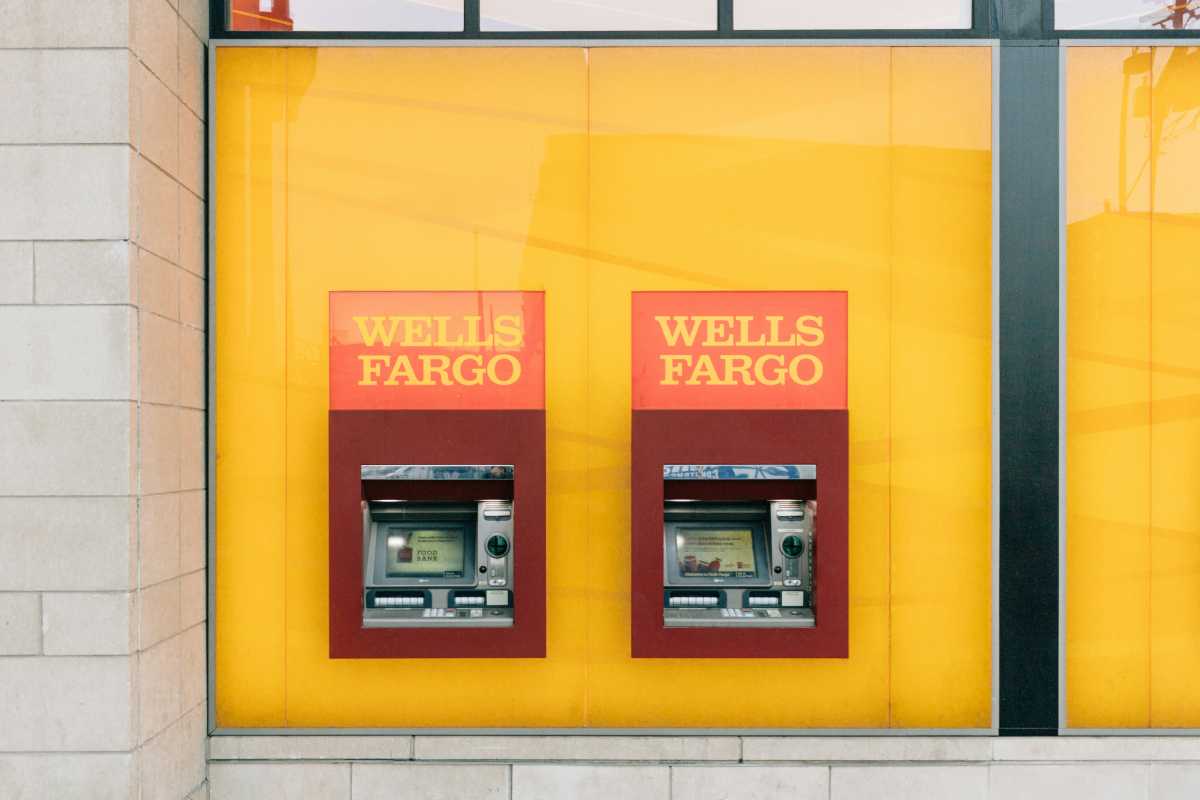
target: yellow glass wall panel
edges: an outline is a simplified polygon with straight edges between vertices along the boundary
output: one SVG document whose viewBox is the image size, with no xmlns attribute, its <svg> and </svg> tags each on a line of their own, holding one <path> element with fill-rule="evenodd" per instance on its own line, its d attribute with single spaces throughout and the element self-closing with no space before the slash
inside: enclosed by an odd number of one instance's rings
<svg viewBox="0 0 1200 800">
<path fill-rule="evenodd" d="M 1195 350 L 1200 337 L 1200 284 L 1195 253 L 1200 245 L 1200 200 L 1194 192 L 1200 178 L 1200 136 L 1189 126 L 1200 106 L 1200 72 L 1192 48 L 1080 47 L 1067 50 L 1066 116 L 1067 328 L 1067 513 L 1066 724 L 1072 727 L 1193 727 L 1200 724 L 1200 692 L 1193 667 L 1200 656 L 1200 502 L 1195 488 L 1200 478 L 1200 361 Z"/>
<path fill-rule="evenodd" d="M 887 727 L 888 723 L 888 461 L 863 456 L 862 446 L 889 439 L 887 385 L 890 176 L 888 143 L 890 52 L 887 48 L 597 48 L 591 52 L 592 187 L 590 208 L 592 253 L 590 382 L 592 386 L 590 480 L 593 539 L 603 541 L 603 570 L 611 587 L 594 609 L 589 625 L 594 661 L 590 703 L 596 725 L 626 728 L 655 718 L 680 727 L 767 727 Z M 630 307 L 632 290 L 849 290 L 850 526 L 850 655 L 845 660 L 630 659 L 629 579 Z"/>
<path fill-rule="evenodd" d="M 990 86 L 991 51 L 965 48 L 931 56 L 931 48 L 896 48 L 892 57 L 892 160 L 890 330 L 890 579 L 891 721 L 897 727 L 988 727 L 991 719 L 990 691 L 991 637 L 991 575 L 991 369 L 992 342 L 991 243 L 991 95 L 980 88 Z"/>
<path fill-rule="evenodd" d="M 216 711 L 221 724 L 228 727 L 285 725 L 285 585 L 288 562 L 284 539 L 285 469 L 285 249 L 287 244 L 285 53 L 278 50 L 233 50 L 223 52 L 216 84 L 216 116 L 220 121 L 222 157 L 216 160 L 215 222 L 217 230 L 215 281 L 223 298 L 216 306 L 216 405 L 220 410 L 215 445 L 217 468 L 216 524 L 221 532 L 214 567 L 218 602 L 216 624 Z"/>
<path fill-rule="evenodd" d="M 259 569 L 286 571 L 286 580 L 270 585 L 277 598 L 271 606 L 254 605 L 219 578 L 216 627 L 252 638 L 261 627 L 281 633 L 270 645 L 279 669 L 270 676 L 274 689 L 287 695 L 275 724 L 293 726 L 584 725 L 583 572 L 559 568 L 549 573 L 548 656 L 542 660 L 332 660 L 328 658 L 327 297 L 329 290 L 436 289 L 521 289 L 547 292 L 548 523 L 550 563 L 571 564 L 584 547 L 584 530 L 574 517 L 582 491 L 585 338 L 583 326 L 586 171 L 584 53 L 577 49 L 290 49 L 218 50 L 217 71 L 226 97 L 258 96 L 261 77 L 232 71 L 244 56 L 284 65 L 271 91 L 287 107 L 286 158 L 274 165 L 276 179 L 286 183 L 287 227 L 275 241 L 287 270 L 270 299 L 245 294 L 219 276 L 261 269 L 237 244 L 241 232 L 218 221 L 217 237 L 229 246 L 219 254 L 218 303 L 230 316 L 257 318 L 259 301 L 275 303 L 282 312 L 270 359 L 253 378 L 287 386 L 271 425 L 286 425 L 286 438 L 263 457 L 286 479 L 286 494 L 273 502 L 268 524 L 233 532 L 218 518 L 217 548 L 242 564 L 248 582 Z M 239 667 L 217 672 L 221 696 L 238 699 L 219 709 L 219 725 L 245 724 L 239 710 L 258 701 L 241 674 L 257 670 L 256 659 L 229 647 L 222 652 Z M 248 451 L 260 450 L 260 431 L 237 416 L 240 388 L 235 377 L 217 379 L 230 392 L 217 413 L 220 436 Z M 239 164 L 243 149 L 232 118 L 217 115 L 218 162 Z M 236 480 L 218 459 L 218 494 Z M 232 350 L 243 345 L 221 328 L 217 337 Z"/>
<path fill-rule="evenodd" d="M 218 724 L 222 726 L 983 727 L 990 723 L 991 291 L 990 50 L 986 48 L 787 47 L 709 48 L 350 48 L 217 50 L 219 104 L 216 122 L 218 177 L 217 268 L 218 366 Z M 632 660 L 629 651 L 629 293 L 649 289 L 841 289 L 850 291 L 851 547 L 850 658 L 842 660 Z M 543 660 L 333 660 L 328 659 L 326 293 L 334 289 L 477 289 L 543 289 L 547 307 L 548 657 Z M 271 479 L 233 493 L 239 460 L 253 459 Z M 234 99 L 252 108 L 270 101 L 278 129 L 249 126 Z M 276 283 L 265 315 L 245 275 L 261 271 Z M 243 221 L 279 209 L 286 211 L 269 230 Z M 269 419 L 249 415 L 242 398 L 271 403 Z M 504 687 L 483 704 L 472 686 Z M 262 232 L 270 232 L 270 260 L 255 248 Z M 257 339 L 253 354 L 239 351 L 249 334 Z M 277 195 L 248 191 L 260 182 Z"/>
<path fill-rule="evenodd" d="M 1151 424 L 1150 700 L 1151 724 L 1163 727 L 1200 727 L 1200 680 L 1196 680 L 1200 656 L 1200 129 L 1200 51 L 1193 47 L 1154 48 L 1154 82 L 1150 100 L 1151 142 L 1151 302 L 1150 306 Z"/>
</svg>

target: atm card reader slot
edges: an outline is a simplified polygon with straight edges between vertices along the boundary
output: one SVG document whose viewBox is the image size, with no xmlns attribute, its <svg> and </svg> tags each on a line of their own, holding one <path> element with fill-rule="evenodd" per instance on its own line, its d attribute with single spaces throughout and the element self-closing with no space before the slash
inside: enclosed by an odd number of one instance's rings
<svg viewBox="0 0 1200 800">
<path fill-rule="evenodd" d="M 454 591 L 450 592 L 448 605 L 458 608 L 507 608 L 512 606 L 511 592 L 507 590 L 493 590 Z"/>
<path fill-rule="evenodd" d="M 782 599 L 779 592 L 759 591 L 748 591 L 743 594 L 744 603 L 744 607 L 749 608 L 778 608 L 782 606 Z"/>
</svg>

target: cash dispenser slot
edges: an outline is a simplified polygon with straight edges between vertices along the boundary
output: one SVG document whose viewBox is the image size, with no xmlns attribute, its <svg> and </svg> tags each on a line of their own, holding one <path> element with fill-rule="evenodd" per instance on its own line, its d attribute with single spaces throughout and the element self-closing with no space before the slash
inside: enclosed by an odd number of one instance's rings
<svg viewBox="0 0 1200 800">
<path fill-rule="evenodd" d="M 511 627 L 513 623 L 513 580 L 514 522 L 512 493 L 513 467 L 500 465 L 363 465 L 363 628 Z"/>
<path fill-rule="evenodd" d="M 664 599 L 666 608 L 722 608 L 726 606 L 726 598 L 725 593 L 720 591 L 672 590 L 666 590 Z"/>
<path fill-rule="evenodd" d="M 365 607 L 370 608 L 424 608 L 429 606 L 430 602 L 429 592 L 417 591 L 371 590 L 366 591 L 366 600 Z"/>
<path fill-rule="evenodd" d="M 760 464 L 752 465 L 664 465 L 663 547 L 664 561 L 663 623 L 665 628 L 812 628 L 817 622 L 813 605 L 816 549 L 816 469 L 815 465 Z"/>
</svg>

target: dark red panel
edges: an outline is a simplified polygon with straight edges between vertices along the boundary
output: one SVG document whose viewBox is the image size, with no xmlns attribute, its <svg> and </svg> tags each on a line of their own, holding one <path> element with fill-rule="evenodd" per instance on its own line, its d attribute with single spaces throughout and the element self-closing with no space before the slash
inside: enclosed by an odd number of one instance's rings
<svg viewBox="0 0 1200 800">
<path fill-rule="evenodd" d="M 448 501 L 469 501 L 483 499 L 512 500 L 514 495 L 513 481 L 501 480 L 454 480 L 450 481 L 420 480 L 390 481 L 384 480 L 362 481 L 364 499 L 371 500 Z"/>
<path fill-rule="evenodd" d="M 844 410 L 779 411 L 698 411 L 634 410 L 632 420 L 632 566 L 632 653 L 634 657 L 666 658 L 842 658 L 848 657 L 848 413 Z M 662 613 L 664 464 L 815 464 L 817 468 L 816 495 L 818 510 L 815 551 L 815 628 L 807 629 L 664 628 Z M 720 481 L 719 494 L 710 499 L 764 499 L 753 481 L 746 481 L 745 497 L 732 496 L 731 481 Z M 797 482 L 799 496 L 804 496 L 804 482 Z"/>
<path fill-rule="evenodd" d="M 329 419 L 329 450 L 330 658 L 540 658 L 545 656 L 546 585 L 545 498 L 545 412 L 541 410 L 500 410 L 492 411 L 331 411 Z M 364 490 L 359 468 L 362 464 L 511 464 L 515 467 L 513 491 L 516 544 L 514 551 L 514 625 L 509 628 L 456 629 L 444 628 L 363 629 L 362 624 L 363 563 L 361 506 Z M 462 499 L 462 489 L 448 480 L 444 498 L 439 498 L 431 486 L 413 486 L 391 490 L 400 493 L 422 492 L 408 499 Z"/>
<path fill-rule="evenodd" d="M 817 483 L 810 480 L 674 480 L 664 483 L 664 500 L 684 499 L 722 501 L 815 500 Z"/>
</svg>

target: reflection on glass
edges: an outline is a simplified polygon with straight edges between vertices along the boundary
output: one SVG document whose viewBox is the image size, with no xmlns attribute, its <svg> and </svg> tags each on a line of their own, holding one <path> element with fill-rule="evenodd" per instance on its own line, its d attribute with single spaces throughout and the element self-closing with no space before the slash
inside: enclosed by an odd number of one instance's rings
<svg viewBox="0 0 1200 800">
<path fill-rule="evenodd" d="M 840 0 L 738 0 L 734 4 L 734 27 L 745 30 L 796 29 L 965 29 L 972 25 L 972 0 L 888 0 L 884 2 L 844 2 Z"/>
<path fill-rule="evenodd" d="M 1055 27 L 1062 30 L 1081 29 L 1126 30 L 1179 30 L 1197 27 L 1197 22 L 1200 18 L 1200 0 L 1055 0 Z"/>
<path fill-rule="evenodd" d="M 485 31 L 553 31 L 714 30 L 716 26 L 716 0 L 480 0 L 481 29 Z"/>
<path fill-rule="evenodd" d="M 1150 48 L 1096 48 L 1094 54 L 1081 50 L 1072 52 L 1068 97 L 1080 116 L 1076 126 L 1084 126 L 1068 153 L 1069 189 L 1067 199 L 1067 223 L 1085 222 L 1104 213 L 1196 213 L 1198 202 L 1190 181 L 1179 182 L 1178 177 L 1193 170 L 1200 138 L 1200 47 Z M 1108 67 L 1112 73 L 1100 72 L 1100 67 Z"/>
<path fill-rule="evenodd" d="M 1195 258 L 1200 241 L 1200 47 L 1073 47 L 1068 50 L 1066 83 L 1067 295 L 1066 369 L 1067 723 L 1072 727 L 1193 727 L 1200 722 L 1200 685 L 1195 680 L 1195 664 L 1200 657 L 1200 605 L 1194 599 L 1200 583 L 1200 506 L 1192 489 L 1200 479 L 1200 361 L 1200 278 Z M 1110 509 L 1111 483 L 1097 476 L 1120 463 L 1124 485 L 1120 504 Z M 1128 599 L 1115 609 L 1113 596 Z"/>
<path fill-rule="evenodd" d="M 230 0 L 229 29 L 234 30 L 267 31 L 418 31 L 444 32 L 461 31 L 463 27 L 463 0 L 338 0 L 334 3 L 327 0 Z"/>
</svg>

